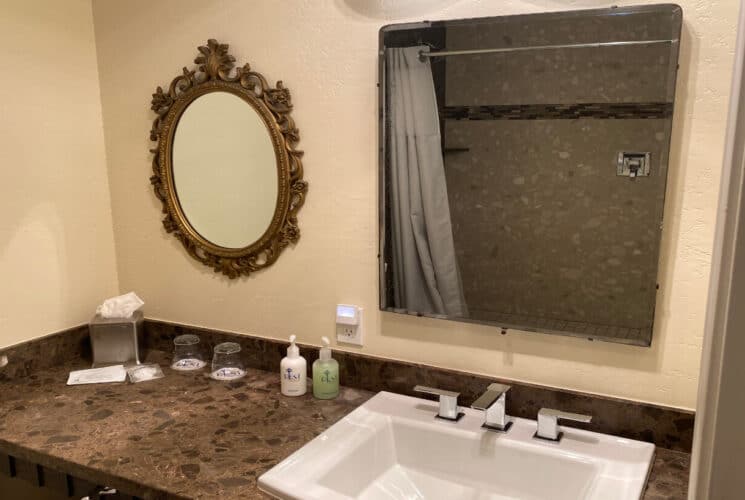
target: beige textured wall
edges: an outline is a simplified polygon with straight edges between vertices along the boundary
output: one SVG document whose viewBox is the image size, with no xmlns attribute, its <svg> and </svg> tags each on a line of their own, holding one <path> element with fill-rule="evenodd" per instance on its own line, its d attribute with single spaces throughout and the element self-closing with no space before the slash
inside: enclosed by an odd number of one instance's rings
<svg viewBox="0 0 745 500">
<path fill-rule="evenodd" d="M 5 55 L 0 104 L 0 171 L 3 175 L 0 202 L 0 348 L 9 345 L 87 322 L 100 298 L 114 294 L 118 290 L 103 132 L 91 3 L 87 0 L 29 0 L 22 2 L 1 1 L 0 39 Z"/>
<path fill-rule="evenodd" d="M 136 0 L 125 2 L 96 0 L 94 10 L 119 277 L 122 289 L 135 289 L 147 301 L 146 314 L 151 317 L 277 338 L 296 333 L 301 341 L 319 344 L 319 336 L 333 333 L 334 303 L 357 303 L 366 308 L 364 353 L 425 363 L 537 383 L 690 408 L 694 408 L 727 100 L 738 6 L 736 1 L 681 1 L 685 20 L 664 234 L 657 327 L 651 349 L 526 333 L 501 334 L 493 328 L 380 313 L 377 309 L 377 212 L 376 65 L 377 31 L 382 24 L 412 20 L 485 16 L 596 6 L 594 1 L 525 0 L 521 1 L 436 0 L 399 3 L 381 0 L 273 1 Z M 288 250 L 270 270 L 240 281 L 227 281 L 189 258 L 175 239 L 165 234 L 160 224 L 160 205 L 150 190 L 149 98 L 157 85 L 165 85 L 186 66 L 192 67 L 197 47 L 211 37 L 228 42 L 239 63 L 247 61 L 273 81 L 280 78 L 292 90 L 310 193 L 299 218 L 303 237 L 296 248 Z M 412 17 L 396 16 L 395 8 Z"/>
</svg>

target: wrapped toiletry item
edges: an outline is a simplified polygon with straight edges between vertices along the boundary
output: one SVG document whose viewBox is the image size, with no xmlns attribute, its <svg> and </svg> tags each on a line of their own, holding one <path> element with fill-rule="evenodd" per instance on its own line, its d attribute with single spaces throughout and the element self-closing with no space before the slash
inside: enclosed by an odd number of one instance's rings
<svg viewBox="0 0 745 500">
<path fill-rule="evenodd" d="M 157 364 L 143 364 L 134 366 L 127 369 L 127 373 L 129 377 L 130 382 L 137 383 L 149 380 L 153 380 L 164 377 L 161 367 Z"/>
</svg>

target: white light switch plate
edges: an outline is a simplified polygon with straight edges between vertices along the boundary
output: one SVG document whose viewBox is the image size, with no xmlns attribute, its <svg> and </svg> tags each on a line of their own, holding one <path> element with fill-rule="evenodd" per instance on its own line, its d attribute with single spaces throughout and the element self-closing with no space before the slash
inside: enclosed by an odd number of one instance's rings
<svg viewBox="0 0 745 500">
<path fill-rule="evenodd" d="M 352 325 L 336 324 L 336 334 L 337 342 L 361 346 L 363 345 L 363 309 L 359 308 L 359 325 Z"/>
</svg>

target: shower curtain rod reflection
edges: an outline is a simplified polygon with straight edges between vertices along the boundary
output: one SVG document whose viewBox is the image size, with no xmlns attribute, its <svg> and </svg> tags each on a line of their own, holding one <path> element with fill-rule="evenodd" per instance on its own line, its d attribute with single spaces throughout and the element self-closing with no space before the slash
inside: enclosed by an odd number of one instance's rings
<svg viewBox="0 0 745 500">
<path fill-rule="evenodd" d="M 420 51 L 419 54 L 421 60 L 434 57 L 444 57 L 462 55 L 515 52 L 538 50 L 576 48 L 592 48 L 643 45 L 664 44 L 678 43 L 679 39 L 672 39 L 666 40 L 657 40 L 625 41 L 569 44 L 518 47 L 482 49 L 459 50 L 430 52 Z"/>
</svg>

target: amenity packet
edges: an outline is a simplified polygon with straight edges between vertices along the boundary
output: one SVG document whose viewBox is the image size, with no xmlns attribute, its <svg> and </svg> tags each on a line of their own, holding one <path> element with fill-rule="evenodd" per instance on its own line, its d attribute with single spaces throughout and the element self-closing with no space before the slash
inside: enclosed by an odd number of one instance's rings
<svg viewBox="0 0 745 500">
<path fill-rule="evenodd" d="M 164 377 L 161 367 L 157 364 L 143 364 L 134 366 L 127 369 L 127 374 L 128 372 L 130 382 L 137 383 L 149 380 L 152 380 Z"/>
</svg>

